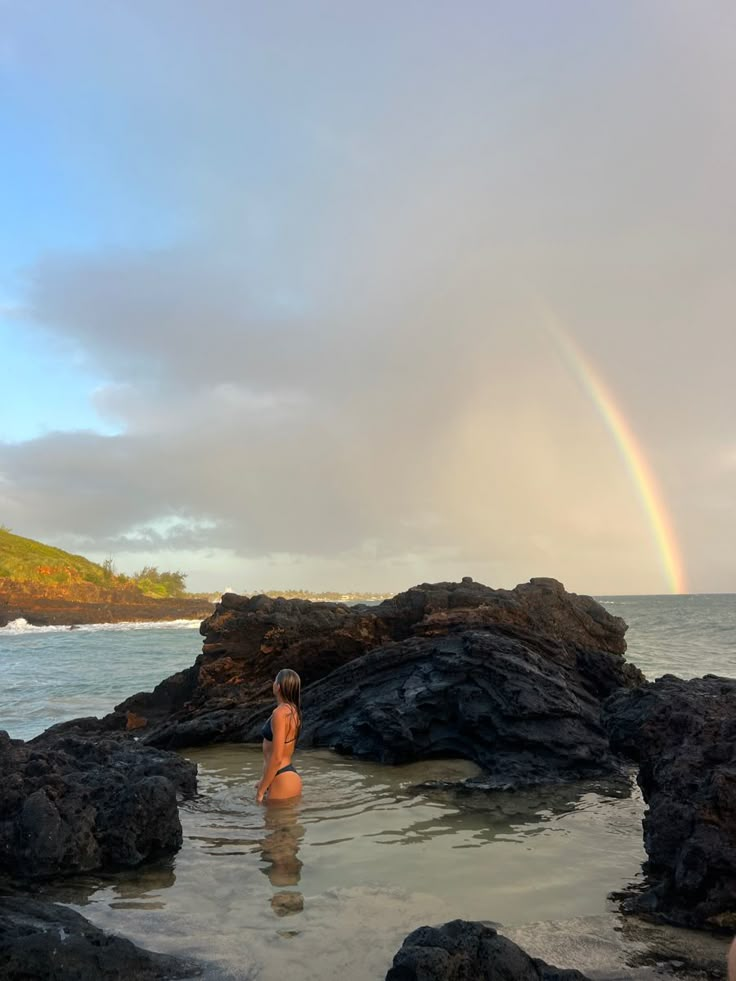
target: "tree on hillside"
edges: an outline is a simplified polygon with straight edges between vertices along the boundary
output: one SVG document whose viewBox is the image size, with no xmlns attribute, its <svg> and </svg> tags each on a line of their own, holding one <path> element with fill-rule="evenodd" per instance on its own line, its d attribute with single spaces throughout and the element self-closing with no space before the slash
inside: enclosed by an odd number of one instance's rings
<svg viewBox="0 0 736 981">
<path fill-rule="evenodd" d="M 142 591 L 147 595 L 161 598 L 182 596 L 185 592 L 185 586 L 186 574 L 179 571 L 160 571 L 154 566 L 146 566 L 132 576 L 134 580 Z"/>
</svg>

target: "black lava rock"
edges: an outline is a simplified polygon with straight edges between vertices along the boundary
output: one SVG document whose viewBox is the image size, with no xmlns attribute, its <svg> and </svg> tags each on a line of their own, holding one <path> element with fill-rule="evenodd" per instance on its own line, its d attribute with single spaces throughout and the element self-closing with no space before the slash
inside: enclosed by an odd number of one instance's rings
<svg viewBox="0 0 736 981">
<path fill-rule="evenodd" d="M 304 726 L 300 741 L 301 746 L 328 746 L 338 752 L 394 764 L 436 757 L 462 757 L 473 761 L 485 770 L 484 784 L 502 789 L 581 779 L 620 772 L 600 721 L 601 703 L 591 682 L 559 642 L 541 637 L 520 638 L 492 629 L 459 632 L 435 638 L 414 638 L 378 649 L 350 662 L 309 688 L 304 697 Z"/>
<path fill-rule="evenodd" d="M 126 939 L 106 934 L 77 913 L 57 904 L 25 898 L 0 897 L 0 976 L 6 981 L 29 981 L 36 978 L 45 981 L 159 981 L 199 976 L 202 972 L 197 965 L 177 958 L 144 950 Z"/>
<path fill-rule="evenodd" d="M 640 762 L 638 781 L 649 808 L 644 818 L 644 843 L 649 859 L 645 867 L 649 890 L 629 897 L 627 909 L 684 926 L 736 929 L 736 680 L 711 675 L 687 681 L 668 675 L 636 690 L 616 692 L 605 704 L 604 717 L 614 750 Z"/>
<path fill-rule="evenodd" d="M 529 957 L 520 947 L 497 933 L 494 927 L 480 922 L 456 920 L 439 927 L 424 926 L 412 932 L 404 941 L 393 961 L 393 965 L 386 976 L 386 981 L 586 981 L 586 977 L 576 970 L 564 970 L 549 966 L 543 961 Z"/>
<path fill-rule="evenodd" d="M 196 789 L 196 766 L 175 754 L 143 747 L 130 738 L 86 738 L 49 735 L 25 744 L 0 731 L 0 770 L 3 780 L 0 790 L 0 872 L 20 879 L 135 866 L 147 859 L 178 850 L 182 840 L 176 792 L 191 793 Z"/>
</svg>

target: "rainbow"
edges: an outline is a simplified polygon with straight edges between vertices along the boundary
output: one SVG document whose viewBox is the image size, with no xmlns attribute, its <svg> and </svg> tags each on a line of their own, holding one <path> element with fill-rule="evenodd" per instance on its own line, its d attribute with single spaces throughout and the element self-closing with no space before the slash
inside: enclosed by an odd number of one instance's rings
<svg viewBox="0 0 736 981">
<path fill-rule="evenodd" d="M 647 516 L 670 591 L 675 594 L 687 592 L 683 560 L 666 504 L 658 484 L 634 433 L 622 411 L 617 405 L 611 393 L 589 360 L 567 332 L 558 325 L 547 323 L 547 329 L 558 349 L 585 391 L 591 398 L 612 435 L 630 474 Z"/>
</svg>

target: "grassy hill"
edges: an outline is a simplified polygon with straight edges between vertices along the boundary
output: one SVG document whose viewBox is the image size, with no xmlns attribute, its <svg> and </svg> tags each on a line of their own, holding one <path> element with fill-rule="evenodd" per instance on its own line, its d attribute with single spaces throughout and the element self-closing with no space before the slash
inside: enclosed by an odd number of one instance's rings
<svg viewBox="0 0 736 981">
<path fill-rule="evenodd" d="M 21 582 L 55 582 L 59 583 L 88 582 L 98 585 L 107 584 L 111 577 L 103 567 L 84 558 L 34 540 L 15 535 L 4 529 L 0 529 L 0 578 L 7 578 Z"/>
<path fill-rule="evenodd" d="M 111 560 L 101 565 L 85 558 L 37 541 L 16 535 L 0 527 L 0 579 L 19 584 L 36 584 L 47 590 L 72 590 L 76 587 L 83 587 L 87 584 L 109 590 L 122 591 L 152 598 L 168 598 L 185 596 L 184 575 L 180 573 L 161 572 L 150 566 L 131 577 L 116 572 Z"/>
</svg>

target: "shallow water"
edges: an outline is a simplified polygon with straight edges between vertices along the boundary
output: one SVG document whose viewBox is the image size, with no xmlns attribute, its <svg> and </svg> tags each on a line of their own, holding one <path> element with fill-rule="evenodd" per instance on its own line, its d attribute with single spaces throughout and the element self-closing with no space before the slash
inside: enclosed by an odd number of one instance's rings
<svg viewBox="0 0 736 981">
<path fill-rule="evenodd" d="M 259 747 L 219 746 L 185 754 L 199 764 L 200 795 L 181 808 L 186 843 L 172 862 L 107 881 L 91 878 L 65 885 L 60 895 L 100 926 L 114 929 L 151 948 L 192 956 L 206 962 L 208 978 L 311 979 L 353 978 L 358 981 L 383 977 L 404 936 L 418 925 L 460 917 L 501 921 L 508 926 L 538 920 L 605 914 L 610 908 L 605 894 L 636 877 L 643 857 L 640 832 L 641 800 L 629 784 L 602 783 L 469 799 L 412 790 L 422 780 L 472 776 L 479 770 L 465 761 L 435 761 L 393 769 L 341 759 L 328 752 L 298 753 L 298 765 L 306 784 L 302 800 L 269 808 L 255 805 L 253 785 L 260 774 L 262 759 Z"/>
</svg>

